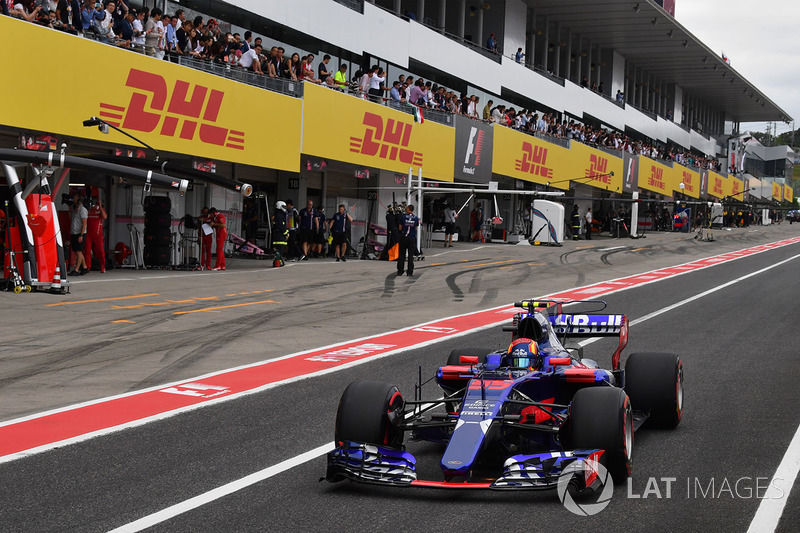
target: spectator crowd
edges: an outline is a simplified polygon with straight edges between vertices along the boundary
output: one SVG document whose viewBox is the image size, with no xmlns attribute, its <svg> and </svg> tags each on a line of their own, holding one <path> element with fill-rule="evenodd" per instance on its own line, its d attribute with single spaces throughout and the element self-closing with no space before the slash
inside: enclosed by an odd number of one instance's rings
<svg viewBox="0 0 800 533">
<path fill-rule="evenodd" d="M 323 84 L 378 102 L 385 101 L 391 105 L 412 104 L 421 108 L 459 115 L 512 128 L 526 133 L 578 141 L 591 145 L 678 163 L 683 165 L 719 171 L 719 161 L 673 147 L 667 147 L 641 140 L 635 140 L 622 133 L 559 118 L 555 113 L 536 113 L 529 109 L 516 109 L 502 104 L 494 106 L 491 99 L 484 106 L 477 95 L 458 94 L 429 80 L 402 75 L 389 84 L 385 70 L 376 65 L 364 70 L 358 70 L 348 79 L 347 65 L 343 64 L 334 72 L 329 64 L 332 58 L 326 54 L 314 69 L 315 55 L 287 54 L 282 46 L 271 46 L 267 51 L 260 36 L 253 38 L 252 31 L 245 31 L 243 36 L 238 33 L 222 32 L 219 23 L 213 18 L 205 20 L 200 15 L 189 21 L 181 8 L 173 14 L 164 14 L 160 8 L 136 10 L 128 6 L 129 0 L 99 2 L 72 0 L 0 0 L 4 14 L 74 34 L 94 38 L 106 43 L 143 52 L 154 57 L 182 55 L 238 67 L 266 77 Z M 602 83 L 590 87 L 594 92 L 606 93 Z M 585 76 L 580 85 L 590 88 Z M 618 91 L 615 100 L 622 101 L 622 93 Z M 492 33 L 486 46 L 491 49 Z"/>
</svg>

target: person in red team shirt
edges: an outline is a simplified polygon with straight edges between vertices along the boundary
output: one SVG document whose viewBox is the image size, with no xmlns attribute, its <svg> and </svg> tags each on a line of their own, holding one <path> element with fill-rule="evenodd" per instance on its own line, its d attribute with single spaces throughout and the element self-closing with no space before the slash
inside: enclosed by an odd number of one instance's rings
<svg viewBox="0 0 800 533">
<path fill-rule="evenodd" d="M 211 253 L 212 249 L 213 233 L 205 234 L 202 228 L 203 224 L 211 225 L 213 217 L 210 215 L 208 207 L 203 207 L 199 219 L 201 226 L 199 233 L 201 252 L 201 259 L 200 264 L 202 269 L 211 270 Z"/>
<path fill-rule="evenodd" d="M 94 253 L 99 261 L 101 273 L 105 273 L 106 267 L 105 249 L 103 227 L 103 221 L 107 219 L 107 213 L 98 198 L 92 207 L 88 210 L 87 231 L 84 246 L 84 253 L 86 260 L 86 264 L 91 268 L 92 261 L 91 254 Z"/>
<path fill-rule="evenodd" d="M 225 261 L 224 248 L 227 238 L 227 229 L 225 216 L 213 207 L 208 211 L 212 218 L 211 226 L 216 230 L 216 258 L 214 270 L 225 270 Z"/>
</svg>

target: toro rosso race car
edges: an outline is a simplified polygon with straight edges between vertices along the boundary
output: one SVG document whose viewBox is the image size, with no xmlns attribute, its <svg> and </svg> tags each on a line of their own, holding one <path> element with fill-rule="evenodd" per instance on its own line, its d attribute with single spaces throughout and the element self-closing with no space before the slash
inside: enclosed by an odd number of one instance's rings
<svg viewBox="0 0 800 533">
<path fill-rule="evenodd" d="M 620 369 L 620 354 L 627 343 L 628 323 L 626 315 L 597 314 L 607 308 L 604 301 L 524 301 L 514 304 L 522 309 L 504 329 L 513 335 L 509 350 L 497 351 L 466 349 L 451 352 L 445 365 L 438 369 L 435 379 L 444 395 L 436 399 L 422 400 L 421 379 L 413 401 L 405 400 L 396 386 L 378 381 L 355 381 L 346 388 L 339 403 L 335 428 L 335 449 L 328 453 L 326 479 L 332 483 L 344 480 L 391 486 L 491 489 L 556 489 L 561 474 L 570 473 L 569 486 L 572 491 L 597 490 L 605 481 L 597 473 L 608 472 L 616 483 L 624 481 L 631 473 L 634 432 L 644 424 L 673 429 L 680 423 L 683 405 L 683 369 L 679 356 L 668 353 L 633 353 Z M 600 369 L 596 362 L 564 347 L 568 338 L 614 336 L 620 338 L 609 370 Z M 441 479 L 418 480 L 416 458 L 404 448 L 405 439 L 435 442 L 445 447 L 440 459 Z M 564 308 L 590 308 L 579 313 L 565 313 Z"/>
</svg>

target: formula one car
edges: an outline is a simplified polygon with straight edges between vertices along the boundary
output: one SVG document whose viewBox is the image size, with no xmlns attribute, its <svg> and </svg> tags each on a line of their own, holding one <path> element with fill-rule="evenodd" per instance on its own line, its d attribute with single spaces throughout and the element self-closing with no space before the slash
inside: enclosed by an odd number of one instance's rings
<svg viewBox="0 0 800 533">
<path fill-rule="evenodd" d="M 335 428 L 335 449 L 328 453 L 326 479 L 332 483 L 344 480 L 392 486 L 489 489 L 549 489 L 558 487 L 561 475 L 570 473 L 568 486 L 575 492 L 597 489 L 607 481 L 597 474 L 608 474 L 619 484 L 631 474 L 634 431 L 645 424 L 674 429 L 680 422 L 683 408 L 683 368 L 679 356 L 668 353 L 634 353 L 627 358 L 624 369 L 620 367 L 620 355 L 628 340 L 628 321 L 625 315 L 596 314 L 607 307 L 601 300 L 563 301 L 524 301 L 514 304 L 522 309 L 504 329 L 513 335 L 508 351 L 454 350 L 434 377 L 444 394 L 436 399 L 422 400 L 422 379 L 411 402 L 404 399 L 396 386 L 378 381 L 355 381 L 346 388 L 339 403 Z M 612 356 L 612 370 L 599 369 L 596 362 L 564 347 L 568 338 L 618 336 L 619 344 Z M 416 458 L 404 448 L 404 437 L 430 442 L 446 446 L 439 462 L 443 479 L 418 480 Z M 585 308 L 579 313 L 564 313 L 564 308 Z"/>
</svg>

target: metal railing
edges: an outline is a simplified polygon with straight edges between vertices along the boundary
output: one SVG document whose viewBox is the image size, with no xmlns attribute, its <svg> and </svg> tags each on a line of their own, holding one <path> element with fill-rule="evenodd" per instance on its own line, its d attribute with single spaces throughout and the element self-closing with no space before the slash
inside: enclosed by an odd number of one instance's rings
<svg viewBox="0 0 800 533">
<path fill-rule="evenodd" d="M 454 126 L 454 122 L 453 115 L 447 112 L 435 109 L 423 108 L 422 113 L 424 120 L 428 120 L 450 126 Z M 385 101 L 385 105 L 392 108 L 405 113 L 412 114 L 414 113 L 413 106 L 407 103 L 399 102 L 390 99 Z"/>
<path fill-rule="evenodd" d="M 363 14 L 364 10 L 364 0 L 332 0 L 359 13 Z"/>
<path fill-rule="evenodd" d="M 183 55 L 173 55 L 172 59 L 180 65 L 213 74 L 246 84 L 302 99 L 303 93 L 303 82 L 278 78 L 272 78 L 266 75 L 258 74 L 248 71 L 244 68 Z"/>
</svg>

